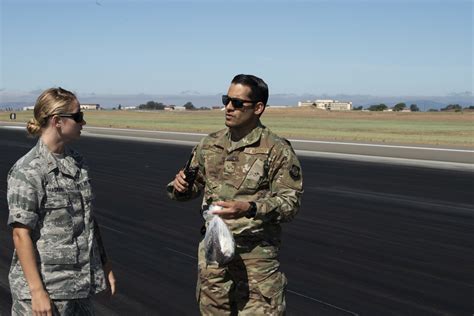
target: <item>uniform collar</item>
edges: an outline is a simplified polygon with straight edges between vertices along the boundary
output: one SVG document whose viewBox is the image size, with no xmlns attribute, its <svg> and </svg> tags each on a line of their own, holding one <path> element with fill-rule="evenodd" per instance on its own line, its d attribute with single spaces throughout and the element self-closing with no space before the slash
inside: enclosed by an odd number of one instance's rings
<svg viewBox="0 0 474 316">
<path fill-rule="evenodd" d="M 227 131 L 226 135 L 227 139 L 230 144 L 231 145 L 227 148 L 229 153 L 240 148 L 248 146 L 254 144 L 260 140 L 262 134 L 264 129 L 266 127 L 262 125 L 260 121 L 259 121 L 254 129 L 249 133 L 237 142 L 232 144 L 231 139 L 231 134 L 229 128 Z"/>
<path fill-rule="evenodd" d="M 75 160 L 72 156 L 72 151 L 67 147 L 65 147 L 64 154 L 64 159 L 61 159 L 62 163 L 60 163 L 58 159 L 54 157 L 54 156 L 49 149 L 46 144 L 45 145 L 40 138 L 37 143 L 36 148 L 37 154 L 45 160 L 46 164 L 46 168 L 48 173 L 58 168 L 61 173 L 66 174 L 74 178 L 79 170 L 76 164 Z"/>
</svg>

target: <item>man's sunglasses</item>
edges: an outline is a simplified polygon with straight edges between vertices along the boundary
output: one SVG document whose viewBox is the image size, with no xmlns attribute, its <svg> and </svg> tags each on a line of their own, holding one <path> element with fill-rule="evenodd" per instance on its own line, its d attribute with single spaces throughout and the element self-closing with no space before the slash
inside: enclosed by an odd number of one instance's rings
<svg viewBox="0 0 474 316">
<path fill-rule="evenodd" d="M 80 111 L 75 113 L 70 113 L 58 114 L 59 117 L 63 117 L 72 118 L 76 123 L 80 123 L 83 122 L 84 118 L 84 112 Z"/>
<path fill-rule="evenodd" d="M 231 101 L 234 108 L 242 108 L 244 107 L 244 103 L 252 103 L 253 106 L 254 104 L 259 103 L 251 100 L 244 100 L 236 98 L 232 98 L 227 95 L 222 95 L 222 102 L 226 107 Z"/>
</svg>

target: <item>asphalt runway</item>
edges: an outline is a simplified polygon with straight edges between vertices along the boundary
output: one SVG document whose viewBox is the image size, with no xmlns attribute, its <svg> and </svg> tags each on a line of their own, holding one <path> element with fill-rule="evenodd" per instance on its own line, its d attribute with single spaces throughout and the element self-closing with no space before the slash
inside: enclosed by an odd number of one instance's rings
<svg viewBox="0 0 474 316">
<path fill-rule="evenodd" d="M 301 157 L 304 175 L 305 191 L 302 208 L 295 221 L 284 225 L 283 246 L 281 252 L 282 269 L 289 279 L 287 297 L 288 315 L 472 315 L 474 296 L 474 172 L 371 163 L 337 159 Z M 111 299 L 104 295 L 95 299 L 98 315 L 199 315 L 194 298 L 197 262 L 196 252 L 202 221 L 198 213 L 199 201 L 180 203 L 168 200 L 163 189 L 189 156 L 190 147 L 167 144 L 136 142 L 84 137 L 75 146 L 87 159 L 91 168 L 97 218 L 118 280 L 118 294 Z M 4 224 L 0 232 L 0 315 L 9 315 L 11 301 L 7 278 L 12 252 L 11 230 L 7 227 L 6 176 L 13 163 L 34 145 L 35 140 L 25 138 L 24 132 L 0 129 L 0 215 Z"/>
</svg>

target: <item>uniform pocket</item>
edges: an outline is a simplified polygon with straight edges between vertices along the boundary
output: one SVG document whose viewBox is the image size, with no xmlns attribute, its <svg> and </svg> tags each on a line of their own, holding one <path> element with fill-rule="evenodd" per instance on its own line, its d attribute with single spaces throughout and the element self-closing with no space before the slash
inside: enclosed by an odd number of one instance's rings
<svg viewBox="0 0 474 316">
<path fill-rule="evenodd" d="M 62 236 L 62 239 L 72 238 L 73 224 L 72 214 L 73 209 L 68 196 L 66 193 L 49 193 L 44 204 L 44 215 L 42 233 L 45 239 L 50 239 L 47 237 L 53 235 L 58 236 Z"/>
<path fill-rule="evenodd" d="M 45 209 L 52 209 L 67 208 L 69 205 L 69 199 L 66 193 L 49 193 L 46 198 L 46 200 L 44 206 Z"/>
<path fill-rule="evenodd" d="M 81 194 L 84 201 L 85 202 L 89 202 L 94 199 L 94 197 L 91 188 L 90 179 L 86 179 L 82 181 L 78 183 L 77 182 L 77 187 L 80 191 Z"/>
<path fill-rule="evenodd" d="M 264 166 L 265 165 L 264 161 L 260 160 L 261 159 L 256 159 L 253 163 L 252 165 L 245 176 L 243 184 L 244 187 L 252 190 L 253 189 L 257 189 L 259 186 L 262 181 L 263 183 L 265 173 Z"/>
<path fill-rule="evenodd" d="M 77 261 L 78 251 L 77 246 L 73 244 L 74 245 L 53 245 L 41 247 L 45 249 L 38 248 L 39 255 L 41 260 L 41 263 L 47 265 L 70 265 L 77 264 L 78 260 Z"/>
<path fill-rule="evenodd" d="M 258 290 L 267 300 L 271 300 L 272 305 L 277 304 L 275 305 L 281 304 L 284 298 L 284 291 L 286 287 L 287 283 L 287 279 L 285 275 L 281 272 L 277 272 L 272 275 L 263 281 L 258 283 Z"/>
</svg>

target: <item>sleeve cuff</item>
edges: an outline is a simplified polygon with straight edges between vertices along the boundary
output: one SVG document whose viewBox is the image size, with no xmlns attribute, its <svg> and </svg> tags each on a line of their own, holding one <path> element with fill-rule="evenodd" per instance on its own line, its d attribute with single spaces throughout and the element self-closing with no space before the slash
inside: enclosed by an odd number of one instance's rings
<svg viewBox="0 0 474 316">
<path fill-rule="evenodd" d="M 26 226 L 32 229 L 34 229 L 37 223 L 37 215 L 32 213 L 21 212 L 18 212 L 14 213 L 10 213 L 8 218 L 8 222 L 7 222 L 9 226 L 13 226 L 13 224 L 18 223 Z"/>
</svg>

